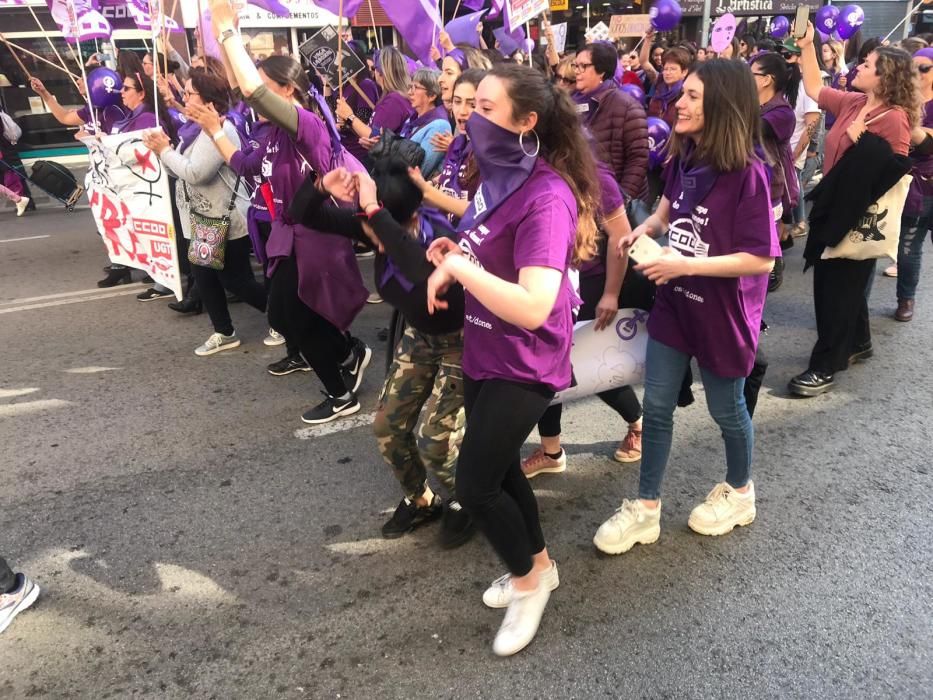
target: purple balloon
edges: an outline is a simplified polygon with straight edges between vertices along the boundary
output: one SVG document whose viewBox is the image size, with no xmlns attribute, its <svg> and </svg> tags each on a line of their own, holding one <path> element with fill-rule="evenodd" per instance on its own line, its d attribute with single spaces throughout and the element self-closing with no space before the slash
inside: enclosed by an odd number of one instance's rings
<svg viewBox="0 0 933 700">
<path fill-rule="evenodd" d="M 840 14 L 840 9 L 836 6 L 828 5 L 820 8 L 815 15 L 815 27 L 826 34 L 831 34 L 836 30 Z"/>
<path fill-rule="evenodd" d="M 826 33 L 821 30 L 817 29 L 817 32 L 822 43 L 826 43 L 828 41 L 832 38 L 831 35 Z"/>
<path fill-rule="evenodd" d="M 87 76 L 87 82 L 90 98 L 93 105 L 99 109 L 121 104 L 121 97 L 122 81 L 119 75 L 111 69 L 104 67 L 99 67 L 90 72 Z"/>
<path fill-rule="evenodd" d="M 782 39 L 790 32 L 790 22 L 786 16 L 777 16 L 772 21 L 770 28 L 770 36 L 775 39 Z"/>
<path fill-rule="evenodd" d="M 529 38 L 524 41 L 524 51 L 526 54 L 533 53 L 536 46 L 536 43 L 534 39 Z"/>
<path fill-rule="evenodd" d="M 636 85 L 632 84 L 625 84 L 621 86 L 620 90 L 633 98 L 641 104 L 644 105 L 645 99 L 645 93 L 643 89 Z"/>
<path fill-rule="evenodd" d="M 675 0 L 657 0 L 651 8 L 649 12 L 650 22 L 654 29 L 661 32 L 670 31 L 677 27 L 681 20 L 682 14 L 682 10 L 680 4 Z"/>
<path fill-rule="evenodd" d="M 671 134 L 671 128 L 663 119 L 656 117 L 650 117 L 647 119 L 648 131 L 649 153 L 649 164 L 651 168 L 657 168 L 662 164 L 665 156 L 665 149 Z"/>
<path fill-rule="evenodd" d="M 851 38 L 856 33 L 863 23 L 865 18 L 864 12 L 860 6 L 852 4 L 844 7 L 840 12 L 837 25 L 837 30 L 840 37 L 844 40 Z"/>
</svg>

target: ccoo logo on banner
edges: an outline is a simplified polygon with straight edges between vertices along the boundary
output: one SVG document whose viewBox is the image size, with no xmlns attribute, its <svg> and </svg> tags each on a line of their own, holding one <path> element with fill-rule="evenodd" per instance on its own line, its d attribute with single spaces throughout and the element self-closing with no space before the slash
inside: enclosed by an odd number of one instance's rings
<svg viewBox="0 0 933 700">
<path fill-rule="evenodd" d="M 167 175 L 157 155 L 142 143 L 142 130 L 123 134 L 108 135 L 98 138 L 90 136 L 81 139 L 89 151 L 89 167 L 86 179 L 86 187 L 92 213 L 112 263 L 124 265 L 146 271 L 155 281 L 171 289 L 179 300 L 183 297 Z"/>
</svg>

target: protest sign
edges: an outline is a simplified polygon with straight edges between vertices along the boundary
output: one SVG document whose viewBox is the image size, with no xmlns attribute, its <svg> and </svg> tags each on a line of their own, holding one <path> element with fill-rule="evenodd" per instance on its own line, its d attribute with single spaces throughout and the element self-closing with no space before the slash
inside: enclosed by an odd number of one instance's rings
<svg viewBox="0 0 933 700">
<path fill-rule="evenodd" d="M 651 27 L 649 14 L 632 15 L 613 15 L 610 20 L 609 31 L 609 36 L 613 39 L 624 37 L 643 37 Z"/>
<path fill-rule="evenodd" d="M 338 68 L 338 36 L 336 27 L 328 26 L 320 30 L 299 46 L 299 51 L 312 67 L 328 82 L 331 87 L 336 89 L 339 81 Z M 366 65 L 347 43 L 343 42 L 339 49 L 342 56 L 342 70 L 343 80 L 347 81 L 361 71 Z"/>
</svg>

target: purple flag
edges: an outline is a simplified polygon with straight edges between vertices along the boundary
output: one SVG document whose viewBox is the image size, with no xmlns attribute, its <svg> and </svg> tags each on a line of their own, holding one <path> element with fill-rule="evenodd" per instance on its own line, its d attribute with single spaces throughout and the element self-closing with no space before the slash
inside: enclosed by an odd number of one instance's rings
<svg viewBox="0 0 933 700">
<path fill-rule="evenodd" d="M 486 10 L 481 10 L 476 12 L 453 19 L 446 25 L 445 29 L 454 44 L 466 44 L 478 48 L 479 46 L 479 35 L 477 31 L 477 26 L 480 22 Z"/>
<path fill-rule="evenodd" d="M 277 0 L 248 0 L 248 4 L 250 4 L 265 10 L 280 17 L 289 17 L 291 13 L 289 9 Z"/>
<path fill-rule="evenodd" d="M 382 5 L 387 16 L 401 36 L 405 39 L 415 56 L 426 65 L 433 65 L 431 50 L 437 39 L 443 24 L 438 12 L 436 0 L 383 0 Z"/>
<path fill-rule="evenodd" d="M 490 11 L 487 17 L 488 20 L 494 20 L 500 18 L 501 14 L 502 14 L 505 0 L 491 0 Z"/>
<path fill-rule="evenodd" d="M 481 11 L 485 6 L 486 0 L 462 0 L 461 5 L 465 8 L 475 11 Z"/>
<path fill-rule="evenodd" d="M 509 33 L 505 27 L 501 27 L 494 30 L 493 34 L 499 45 L 498 50 L 505 56 L 510 56 L 522 48 L 525 37 L 524 29 L 521 27 L 516 28 L 513 32 Z"/>
<path fill-rule="evenodd" d="M 336 15 L 340 15 L 340 0 L 311 0 L 313 4 Z M 343 0 L 343 16 L 346 18 L 351 18 L 355 16 L 362 4 L 363 0 Z M 411 2 L 413 0 L 384 0 L 383 7 L 391 1 Z M 252 4 L 259 4 L 257 1 Z M 277 0 L 271 0 L 273 3 Z M 389 10 L 386 10 L 387 15 Z"/>
</svg>

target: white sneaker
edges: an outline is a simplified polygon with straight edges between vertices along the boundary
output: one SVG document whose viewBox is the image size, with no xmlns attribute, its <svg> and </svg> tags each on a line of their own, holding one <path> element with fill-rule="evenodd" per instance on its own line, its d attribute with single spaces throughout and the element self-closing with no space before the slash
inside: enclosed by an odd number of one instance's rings
<svg viewBox="0 0 933 700">
<path fill-rule="evenodd" d="M 497 634 L 493 646 L 493 652 L 499 656 L 510 656 L 522 650 L 534 639 L 551 592 L 541 580 L 536 590 L 528 592 L 518 592 L 514 594 L 503 621 Z"/>
<path fill-rule="evenodd" d="M 19 201 L 15 203 L 16 209 L 16 213 L 17 217 L 21 217 L 23 215 L 31 200 L 30 198 L 26 197 L 21 197 Z"/>
<path fill-rule="evenodd" d="M 215 333 L 210 336 L 204 344 L 195 349 L 195 354 L 199 356 L 207 356 L 219 352 L 236 348 L 240 346 L 240 340 L 234 332 L 231 336 L 226 336 L 220 333 Z"/>
<path fill-rule="evenodd" d="M 660 503 L 656 509 L 647 508 L 640 500 L 623 500 L 622 504 L 611 517 L 600 526 L 593 539 L 594 545 L 601 551 L 607 554 L 620 554 L 628 551 L 636 544 L 650 544 L 656 542 L 660 534 Z"/>
<path fill-rule="evenodd" d="M 483 595 L 483 602 L 488 608 L 499 609 L 508 607 L 514 596 L 514 588 L 512 584 L 511 574 L 506 574 L 493 581 Z M 547 588 L 549 592 L 554 591 L 559 585 L 558 567 L 555 560 L 551 560 L 551 567 L 540 574 L 541 584 Z"/>
<path fill-rule="evenodd" d="M 705 502 L 694 508 L 688 520 L 688 527 L 700 534 L 714 536 L 726 534 L 736 527 L 749 525 L 755 520 L 756 514 L 754 485 L 750 480 L 748 493 L 740 493 L 725 482 L 717 484 L 707 496 Z"/>
<path fill-rule="evenodd" d="M 286 343 L 285 337 L 270 327 L 267 337 L 263 340 L 263 344 L 271 347 L 280 346 Z"/>
<path fill-rule="evenodd" d="M 383 303 L 384 300 L 378 292 L 372 292 L 367 298 L 366 303 L 371 304 L 378 304 Z"/>
</svg>

